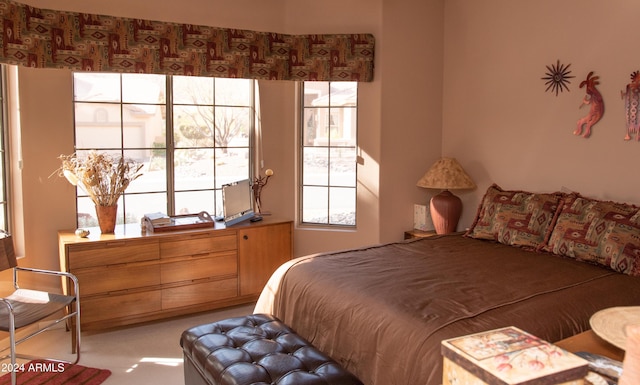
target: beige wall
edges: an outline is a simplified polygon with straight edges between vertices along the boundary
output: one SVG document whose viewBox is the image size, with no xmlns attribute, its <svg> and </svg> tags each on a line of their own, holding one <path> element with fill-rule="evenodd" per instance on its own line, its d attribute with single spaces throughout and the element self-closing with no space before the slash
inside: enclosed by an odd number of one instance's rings
<svg viewBox="0 0 640 385">
<path fill-rule="evenodd" d="M 333 231 L 296 228 L 294 254 L 299 255 L 401 239 L 403 231 L 413 226 L 413 203 L 426 201 L 428 193 L 414 185 L 425 170 L 440 154 L 443 35 L 443 0 L 422 1 L 362 0 L 349 1 L 331 0 L 320 2 L 280 1 L 275 8 L 272 2 L 204 0 L 169 1 L 117 0 L 106 2 L 85 2 L 54 0 L 32 0 L 24 2 L 36 7 L 199 24 L 286 33 L 373 33 L 376 38 L 375 81 L 359 86 L 359 142 L 362 161 L 358 168 L 358 229 L 353 231 Z M 19 68 L 21 113 L 24 204 L 25 256 L 21 264 L 53 268 L 58 267 L 56 231 L 61 230 L 75 227 L 74 189 L 63 178 L 49 177 L 58 167 L 57 155 L 73 152 L 73 133 L 71 75 L 69 71 Z M 263 192 L 264 208 L 279 216 L 296 218 L 296 88 L 293 82 L 260 82 L 263 117 L 265 166 L 277 172 Z M 406 59 L 410 59 L 419 70 L 405 70 Z"/>
<path fill-rule="evenodd" d="M 381 66 L 383 80 L 381 106 L 380 207 L 380 241 L 385 242 L 398 240 L 403 231 L 413 228 L 413 203 L 426 204 L 433 193 L 416 186 L 417 182 L 432 164 L 440 157 L 442 141 L 442 79 L 444 43 L 443 38 L 443 27 L 444 1 L 418 1 L 412 2 L 387 0 L 383 4 L 383 24 Z"/>
<path fill-rule="evenodd" d="M 469 225 L 485 188 L 494 181 L 506 188 L 548 191 L 566 188 L 601 198 L 640 203 L 635 191 L 640 183 L 633 173 L 640 143 L 624 142 L 624 115 L 620 93 L 629 81 L 630 72 L 640 70 L 634 16 L 640 12 L 640 2 L 620 0 L 605 2 L 598 0 L 429 0 L 369 0 L 309 2 L 286 0 L 274 7 L 273 2 L 192 0 L 180 2 L 162 1 L 152 5 L 145 0 L 116 0 L 109 2 L 85 2 L 54 0 L 30 0 L 29 4 L 41 7 L 287 33 L 309 33 L 370 32 L 376 36 L 375 81 L 360 85 L 359 135 L 362 163 L 358 168 L 358 229 L 354 231 L 324 231 L 295 228 L 295 255 L 401 239 L 403 230 L 412 228 L 413 203 L 425 203 L 432 193 L 414 186 L 417 180 L 439 155 L 456 156 L 478 184 L 478 190 L 460 193 L 465 206 L 459 230 Z M 72 131 L 70 74 L 63 70 L 34 70 L 22 68 L 20 74 L 24 160 L 23 175 L 27 263 L 51 268 L 56 262 L 56 229 L 74 227 L 73 189 L 64 180 L 48 177 L 57 167 L 56 155 L 72 151 Z M 296 88 L 291 82 L 261 82 L 266 166 L 277 171 L 264 193 L 265 208 L 280 216 L 296 217 Z M 572 135 L 577 120 L 588 112 L 586 108 L 578 109 L 585 91 L 577 87 L 590 70 L 600 77 L 600 88 L 607 108 L 603 120 L 595 126 L 592 138 L 586 139 Z M 544 91 L 544 68 L 559 59 L 572 68 L 571 91 L 556 96 Z"/>
<path fill-rule="evenodd" d="M 477 205 L 487 186 L 494 182 L 505 188 L 539 191 L 553 191 L 565 188 L 598 198 L 640 203 L 640 180 L 637 176 L 636 165 L 640 158 L 640 143 L 623 141 L 625 133 L 624 111 L 620 93 L 629 82 L 631 73 L 640 69 L 640 51 L 638 47 L 637 17 L 640 13 L 640 2 L 629 0 L 600 1 L 596 0 L 446 0 L 445 5 L 444 106 L 443 154 L 456 157 L 480 186 L 476 191 L 460 194 L 466 206 L 460 227 L 470 225 Z M 591 70 L 600 78 L 599 89 L 604 98 L 605 112 L 603 119 L 594 127 L 592 136 L 588 139 L 572 135 L 577 121 L 588 113 L 588 107 L 578 109 L 586 90 L 578 86 Z M 571 64 L 572 75 L 570 91 L 555 95 L 545 91 L 544 80 L 547 65 L 555 64 L 558 59 L 565 64 Z"/>
<path fill-rule="evenodd" d="M 19 245 L 20 252 L 24 251 L 25 258 L 18 262 L 23 266 L 33 266 L 48 269 L 59 269 L 57 242 L 57 229 L 74 228 L 75 224 L 74 212 L 75 208 L 74 189 L 70 184 L 55 176 L 49 177 L 59 166 L 56 158 L 61 154 L 73 152 L 73 122 L 70 103 L 60 103 L 64 99 L 71 100 L 72 94 L 70 82 L 71 76 L 68 71 L 48 70 L 38 70 L 27 68 L 19 68 L 20 116 L 22 143 L 21 149 L 12 149 L 14 156 L 21 158 L 22 162 L 20 176 L 22 180 L 22 216 L 24 228 L 13 230 L 18 233 L 24 232 L 24 249 Z M 59 281 L 51 279 L 48 284 L 59 286 Z"/>
<path fill-rule="evenodd" d="M 403 231 L 412 227 L 413 203 L 425 203 L 432 193 L 414 186 L 416 182 L 439 155 L 455 156 L 478 184 L 478 190 L 460 193 L 465 206 L 459 229 L 470 225 L 482 193 L 493 181 L 506 188 L 550 191 L 565 188 L 600 198 L 640 203 L 637 193 L 640 182 L 633 173 L 640 153 L 640 143 L 624 141 L 624 114 L 620 93 L 629 81 L 629 74 L 640 69 L 640 52 L 636 47 L 635 15 L 640 14 L 640 3 L 629 0 L 480 0 L 368 0 L 309 2 L 286 0 L 274 7 L 272 2 L 204 0 L 169 1 L 115 0 L 108 2 L 80 2 L 68 0 L 32 0 L 27 3 L 41 7 L 287 33 L 310 33 L 369 32 L 376 36 L 375 81 L 360 85 L 359 135 L 362 163 L 358 168 L 358 230 L 337 232 L 295 228 L 295 255 L 401 239 Z M 61 179 L 48 177 L 57 167 L 57 155 L 73 151 L 70 73 L 63 70 L 37 70 L 22 68 L 19 76 L 21 96 L 23 143 L 24 222 L 27 258 L 22 263 L 52 268 L 57 265 L 56 230 L 74 227 L 73 188 Z M 263 193 L 265 208 L 278 215 L 295 218 L 296 180 L 295 84 L 288 82 L 261 82 L 266 165 L 277 173 Z M 578 109 L 585 91 L 578 86 L 590 70 L 600 77 L 600 90 L 605 99 L 605 115 L 588 140 L 572 135 L 577 120 L 588 112 L 586 108 Z M 572 67 L 571 91 L 556 96 L 544 91 L 544 68 L 559 59 Z"/>
</svg>

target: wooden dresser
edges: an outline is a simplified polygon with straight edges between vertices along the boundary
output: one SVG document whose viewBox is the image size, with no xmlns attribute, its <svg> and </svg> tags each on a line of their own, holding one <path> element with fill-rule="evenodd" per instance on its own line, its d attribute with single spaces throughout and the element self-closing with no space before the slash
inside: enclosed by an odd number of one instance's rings
<svg viewBox="0 0 640 385">
<path fill-rule="evenodd" d="M 187 314 L 255 301 L 269 278 L 278 266 L 292 258 L 292 222 L 265 217 L 263 221 L 253 223 L 248 221 L 226 228 L 222 223 L 216 223 L 214 228 L 156 233 L 142 233 L 138 225 L 117 226 L 115 234 L 101 235 L 96 227 L 88 238 L 78 238 L 73 231 L 60 231 L 58 236 L 62 269 L 77 275 L 79 282 L 82 330 L 95 330 Z"/>
</svg>

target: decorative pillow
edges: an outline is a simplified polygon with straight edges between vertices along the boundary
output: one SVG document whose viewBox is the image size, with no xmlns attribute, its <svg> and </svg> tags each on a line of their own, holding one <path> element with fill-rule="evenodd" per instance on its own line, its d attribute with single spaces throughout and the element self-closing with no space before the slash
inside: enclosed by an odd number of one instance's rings
<svg viewBox="0 0 640 385">
<path fill-rule="evenodd" d="M 542 194 L 520 191 L 505 191 L 495 184 L 489 187 L 480 204 L 476 218 L 466 235 L 473 238 L 495 240 L 501 243 L 528 248 L 537 249 L 543 246 L 544 242 L 563 197 L 563 193 Z"/>
<path fill-rule="evenodd" d="M 544 250 L 557 254 L 599 264 L 628 275 L 640 276 L 640 207 L 633 205 L 585 198 L 573 193 L 566 198 Z"/>
</svg>

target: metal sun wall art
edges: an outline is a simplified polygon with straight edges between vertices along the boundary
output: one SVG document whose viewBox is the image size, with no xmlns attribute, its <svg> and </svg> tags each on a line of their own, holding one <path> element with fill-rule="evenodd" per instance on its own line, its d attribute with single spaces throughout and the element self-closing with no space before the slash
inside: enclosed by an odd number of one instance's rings
<svg viewBox="0 0 640 385">
<path fill-rule="evenodd" d="M 624 140 L 629 141 L 634 134 L 636 141 L 640 141 L 640 117 L 638 114 L 638 107 L 640 99 L 640 71 L 636 71 L 631 74 L 631 83 L 628 84 L 625 91 L 621 91 L 621 96 L 624 101 L 626 122 L 627 126 L 627 132 Z"/>
<path fill-rule="evenodd" d="M 602 96 L 595 86 L 599 84 L 599 76 L 593 76 L 593 71 L 590 71 L 585 80 L 580 83 L 580 88 L 586 87 L 586 93 L 579 108 L 583 107 L 585 105 L 590 105 L 590 109 L 588 115 L 578 120 L 576 128 L 574 132 L 575 135 L 581 135 L 585 138 L 588 138 L 591 134 L 591 129 L 602 117 L 604 113 L 604 104 Z"/>
<path fill-rule="evenodd" d="M 568 84 L 570 84 L 570 78 L 574 78 L 575 76 L 570 75 L 572 71 L 568 70 L 571 64 L 566 65 L 562 64 L 558 60 L 556 65 L 546 66 L 548 72 L 545 73 L 546 76 L 541 78 L 541 79 L 546 81 L 545 84 L 547 87 L 545 91 L 546 92 L 550 90 L 555 93 L 556 96 L 565 89 L 569 92 Z"/>
</svg>

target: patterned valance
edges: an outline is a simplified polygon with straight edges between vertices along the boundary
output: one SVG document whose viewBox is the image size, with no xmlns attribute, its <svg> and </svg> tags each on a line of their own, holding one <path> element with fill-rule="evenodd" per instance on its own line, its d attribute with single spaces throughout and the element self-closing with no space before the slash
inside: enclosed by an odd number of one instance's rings
<svg viewBox="0 0 640 385">
<path fill-rule="evenodd" d="M 374 36 L 368 34 L 289 35 L 135 19 L 34 8 L 8 0 L 0 0 L 2 31 L 0 62 L 40 68 L 67 68 L 78 71 L 127 72 L 282 80 L 323 81 L 373 81 Z"/>
</svg>

